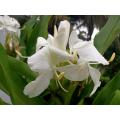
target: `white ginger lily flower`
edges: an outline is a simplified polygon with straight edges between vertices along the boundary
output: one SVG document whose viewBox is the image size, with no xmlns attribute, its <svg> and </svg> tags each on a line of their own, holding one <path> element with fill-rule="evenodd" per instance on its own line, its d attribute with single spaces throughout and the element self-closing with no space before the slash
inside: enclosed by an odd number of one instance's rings
<svg viewBox="0 0 120 120">
<path fill-rule="evenodd" d="M 33 81 L 29 83 L 25 86 L 24 93 L 24 94 L 29 96 L 31 98 L 37 96 L 42 93 L 45 89 L 47 89 L 50 83 L 50 78 L 51 80 L 56 73 L 56 65 L 62 62 L 68 61 L 68 60 L 72 59 L 72 56 L 68 53 L 65 51 L 68 40 L 69 35 L 68 35 L 70 27 L 70 26 L 69 22 L 65 21 L 61 21 L 57 32 L 56 28 L 55 30 L 55 34 L 54 38 L 50 35 L 48 35 L 48 37 L 47 42 L 44 38 L 40 37 L 38 38 L 36 48 L 36 53 L 32 55 L 32 56 L 28 58 L 28 63 L 32 70 L 39 73 L 38 77 Z"/>
<path fill-rule="evenodd" d="M 108 65 L 109 64 L 107 60 L 98 52 L 94 45 L 94 41 L 93 40 L 96 33 L 97 32 L 95 28 L 92 36 L 92 40 L 90 41 L 84 41 L 79 39 L 77 35 L 76 31 L 72 31 L 72 32 L 70 36 L 69 42 L 70 52 L 71 54 L 75 55 L 75 58 L 77 62 L 77 64 L 72 64 L 65 66 L 57 68 L 58 71 L 63 72 L 64 72 L 64 76 L 68 79 L 72 81 L 82 81 L 86 79 L 87 79 L 90 75 L 92 79 L 94 84 L 94 87 L 90 95 L 90 96 L 94 94 L 98 87 L 99 87 L 101 83 L 100 80 L 99 82 L 101 73 L 97 69 L 92 67 L 92 66 L 89 65 L 94 64 L 98 64 L 100 63 L 104 65 Z"/>
<path fill-rule="evenodd" d="M 17 20 L 11 17 L 7 16 L 0 16 L 0 44 L 1 42 L 3 46 L 5 43 L 6 37 L 9 32 L 11 35 L 16 34 L 19 38 L 20 34 L 20 28 L 19 30 L 20 26 L 20 25 Z"/>
</svg>

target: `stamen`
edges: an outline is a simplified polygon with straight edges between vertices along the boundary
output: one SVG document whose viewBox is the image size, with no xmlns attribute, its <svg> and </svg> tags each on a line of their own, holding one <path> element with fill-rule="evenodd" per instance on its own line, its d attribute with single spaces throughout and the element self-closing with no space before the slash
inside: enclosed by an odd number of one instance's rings
<svg viewBox="0 0 120 120">
<path fill-rule="evenodd" d="M 24 30 L 26 28 L 25 24 L 21 29 L 20 27 L 20 30 Z"/>
<path fill-rule="evenodd" d="M 68 61 L 68 62 L 70 65 L 74 63 L 70 62 L 72 61 Z"/>
<path fill-rule="evenodd" d="M 16 54 L 22 58 L 28 58 L 28 56 L 23 56 L 19 51 L 15 50 L 16 53 L 18 53 Z"/>
<path fill-rule="evenodd" d="M 61 80 L 63 78 L 64 74 L 64 72 L 61 72 L 58 76 L 58 80 Z"/>
<path fill-rule="evenodd" d="M 57 80 L 58 83 L 61 88 L 64 92 L 70 92 L 64 88 L 61 84 L 59 80 Z"/>
<path fill-rule="evenodd" d="M 57 80 L 59 76 L 58 75 L 57 71 L 55 71 L 55 75 L 57 78 Z"/>
<path fill-rule="evenodd" d="M 58 83 L 61 89 L 65 92 L 70 92 L 64 88 L 61 84 L 59 80 L 64 76 L 64 72 L 63 72 L 58 75 L 57 71 L 55 71 L 55 74 L 57 78 L 56 81 L 57 82 L 56 85 Z"/>
<path fill-rule="evenodd" d="M 114 51 L 111 57 L 108 62 L 110 63 L 111 62 L 114 60 L 116 55 L 115 56 L 115 52 Z"/>
</svg>

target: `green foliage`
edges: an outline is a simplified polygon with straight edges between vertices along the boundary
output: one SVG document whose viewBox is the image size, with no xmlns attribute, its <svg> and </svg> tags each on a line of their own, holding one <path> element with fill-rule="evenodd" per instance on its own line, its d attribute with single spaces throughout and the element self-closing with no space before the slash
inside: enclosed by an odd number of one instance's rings
<svg viewBox="0 0 120 120">
<path fill-rule="evenodd" d="M 120 16 L 110 16 L 108 21 L 105 26 L 101 29 L 99 34 L 97 36 L 96 34 L 95 41 L 95 46 L 97 47 L 98 51 L 102 53 L 102 54 L 109 48 L 107 47 L 111 47 L 110 46 L 120 32 Z"/>
<path fill-rule="evenodd" d="M 23 63 L 19 61 L 14 58 L 10 58 L 10 57 L 8 58 L 7 54 L 6 54 L 4 49 L 3 48 L 1 44 L 0 46 L 0 74 L 1 74 L 0 81 L 1 87 L 2 85 L 4 89 L 5 88 L 5 89 L 6 90 L 2 89 L 6 92 L 11 96 L 12 103 L 15 104 L 38 104 L 38 103 L 40 104 L 42 100 L 41 99 L 40 97 L 36 98 L 30 99 L 26 96 L 23 93 L 24 86 L 25 86 L 27 82 L 26 82 L 24 78 L 26 77 L 27 78 L 35 78 L 35 76 L 33 72 L 29 69 L 27 65 L 26 64 L 26 68 L 25 67 L 25 63 Z M 12 65 L 14 64 L 12 63 L 18 63 L 16 64 Z M 23 69 L 24 67 L 25 69 Z"/>
<path fill-rule="evenodd" d="M 114 92 L 118 89 L 120 89 L 120 72 L 118 72 L 112 80 L 105 85 L 106 86 L 102 88 L 102 89 L 98 94 L 93 103 L 94 104 L 110 104 L 111 101 L 114 95 Z"/>
<path fill-rule="evenodd" d="M 116 90 L 112 99 L 110 103 L 112 105 L 120 105 L 120 90 Z"/>
<path fill-rule="evenodd" d="M 35 52 L 35 48 L 38 35 L 39 36 L 46 38 L 47 38 L 48 32 L 48 25 L 50 18 L 50 16 L 41 16 L 39 21 L 35 24 L 33 29 L 30 35 L 28 43 L 26 47 L 27 49 L 26 48 L 27 55 L 30 55 L 34 53 Z"/>
<path fill-rule="evenodd" d="M 48 27 L 49 21 L 51 17 L 52 16 L 34 16 L 31 18 L 24 24 L 23 29 L 21 34 L 21 38 L 20 43 L 24 49 L 22 49 L 22 53 L 24 53 L 26 55 L 31 55 L 35 52 L 35 48 L 37 40 L 37 37 L 40 36 L 46 38 L 47 38 L 48 32 Z"/>
</svg>

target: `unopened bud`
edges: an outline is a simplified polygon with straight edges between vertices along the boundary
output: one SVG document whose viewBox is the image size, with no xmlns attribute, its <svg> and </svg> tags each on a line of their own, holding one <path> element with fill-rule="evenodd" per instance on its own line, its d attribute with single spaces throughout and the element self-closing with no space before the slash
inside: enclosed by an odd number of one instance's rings
<svg viewBox="0 0 120 120">
<path fill-rule="evenodd" d="M 8 54 L 12 56 L 16 56 L 16 50 L 19 51 L 19 44 L 17 36 L 15 34 L 11 35 L 9 32 L 6 37 L 6 39 L 5 46 Z"/>
</svg>

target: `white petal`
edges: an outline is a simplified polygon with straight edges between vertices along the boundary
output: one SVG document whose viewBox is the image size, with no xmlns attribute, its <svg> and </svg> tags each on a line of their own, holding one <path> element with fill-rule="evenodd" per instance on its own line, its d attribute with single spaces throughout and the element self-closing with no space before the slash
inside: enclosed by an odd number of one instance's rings
<svg viewBox="0 0 120 120">
<path fill-rule="evenodd" d="M 0 27 L 3 28 L 4 28 L 10 32 L 13 32 L 17 34 L 17 36 L 20 32 L 19 28 L 20 26 L 20 25 L 17 20 L 8 16 L 0 16 Z"/>
<path fill-rule="evenodd" d="M 10 26 L 14 28 L 18 29 L 20 26 L 19 22 L 14 18 L 10 17 L 6 15 L 4 16 L 3 17 L 4 21 L 4 25 L 9 27 Z M 8 27 L 8 29 L 9 29 L 9 28 Z"/>
<path fill-rule="evenodd" d="M 52 69 L 50 68 L 50 64 L 49 61 L 50 63 L 49 49 L 48 47 L 44 47 L 42 48 L 30 57 L 28 58 L 28 62 L 27 60 L 29 66 L 30 66 L 33 71 L 39 72 L 43 72 L 49 69 Z"/>
<path fill-rule="evenodd" d="M 29 96 L 29 98 L 35 97 L 39 95 L 45 90 L 47 89 L 50 83 L 50 80 L 53 76 L 54 75 L 50 72 L 45 71 L 47 72 L 43 74 L 41 74 L 36 78 L 37 79 L 27 84 L 24 89 L 24 94 Z"/>
<path fill-rule="evenodd" d="M 60 72 L 64 72 L 64 74 L 65 78 L 66 78 L 72 81 L 82 81 L 88 78 L 89 74 L 88 65 L 87 64 L 73 65 L 75 64 L 71 65 L 68 65 L 63 67 L 59 67 L 56 69 Z"/>
<path fill-rule="evenodd" d="M 77 32 L 74 30 L 73 30 L 70 35 L 69 42 L 69 48 L 71 49 L 76 43 L 80 42 L 80 40 L 77 35 Z"/>
<path fill-rule="evenodd" d="M 94 87 L 90 95 L 90 96 L 94 94 L 98 87 L 100 86 L 101 82 L 99 81 L 100 79 L 101 73 L 96 69 L 90 66 L 89 67 L 89 72 L 94 84 Z"/>
<path fill-rule="evenodd" d="M 5 28 L 9 31 L 11 31 L 17 33 L 18 33 L 18 30 L 20 29 L 10 26 L 6 26 Z"/>
<path fill-rule="evenodd" d="M 3 16 L 0 16 L 0 27 L 4 25 L 4 20 Z"/>
<path fill-rule="evenodd" d="M 43 37 L 39 37 L 37 38 L 36 51 L 37 51 L 48 44 L 48 43 Z"/>
<path fill-rule="evenodd" d="M 55 65 L 61 62 L 64 62 L 68 60 L 72 60 L 73 59 L 71 55 L 65 51 L 59 49 L 51 46 L 49 46 L 51 58 L 51 63 Z"/>
<path fill-rule="evenodd" d="M 58 48 L 64 50 L 66 50 L 66 48 L 68 40 L 70 28 L 70 23 L 69 22 L 65 20 L 66 21 L 61 21 L 59 26 L 57 35 L 56 36 L 54 41 L 54 45 Z"/>
<path fill-rule="evenodd" d="M 50 34 L 48 34 L 48 36 L 47 40 L 49 44 L 50 45 L 54 46 L 54 37 Z"/>
<path fill-rule="evenodd" d="M 5 42 L 7 33 L 8 33 L 7 30 L 3 29 L 1 29 L 0 32 L 0 43 L 4 46 L 5 46 Z"/>
<path fill-rule="evenodd" d="M 0 97 L 5 103 L 12 104 L 10 96 L 6 94 L 6 93 L 1 90 L 0 91 Z"/>
<path fill-rule="evenodd" d="M 83 41 L 78 43 L 74 46 L 74 50 L 75 48 L 78 52 L 80 59 L 90 62 L 95 62 L 100 63 L 104 65 L 108 65 L 109 64 L 107 60 L 99 53 L 93 44 L 92 41 Z"/>
<path fill-rule="evenodd" d="M 99 29 L 95 28 L 94 29 L 91 37 L 91 41 L 94 41 L 95 36 L 99 33 Z"/>
<path fill-rule="evenodd" d="M 58 33 L 56 25 L 54 27 L 54 37 L 56 37 Z"/>
</svg>

